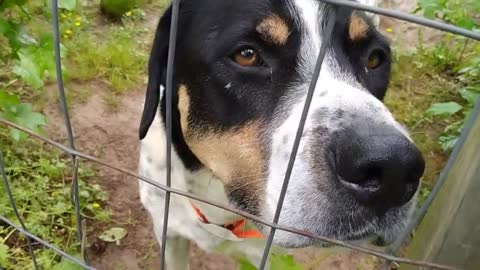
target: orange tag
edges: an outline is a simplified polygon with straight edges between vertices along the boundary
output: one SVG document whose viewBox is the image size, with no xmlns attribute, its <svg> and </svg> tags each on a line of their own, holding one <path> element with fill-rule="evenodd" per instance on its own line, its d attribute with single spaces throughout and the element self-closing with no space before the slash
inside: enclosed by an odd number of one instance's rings
<svg viewBox="0 0 480 270">
<path fill-rule="evenodd" d="M 245 230 L 245 219 L 241 219 L 229 224 L 221 225 L 210 223 L 203 213 L 192 203 L 191 204 L 198 218 L 199 224 L 206 230 L 219 237 L 233 241 L 241 241 L 248 238 L 263 238 L 263 235 L 258 231 L 253 229 L 249 229 Z"/>
</svg>

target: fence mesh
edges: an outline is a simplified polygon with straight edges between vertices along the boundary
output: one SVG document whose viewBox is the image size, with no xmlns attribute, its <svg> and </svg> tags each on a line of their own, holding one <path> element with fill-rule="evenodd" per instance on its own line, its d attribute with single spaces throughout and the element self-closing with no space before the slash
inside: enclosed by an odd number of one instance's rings
<svg viewBox="0 0 480 270">
<path fill-rule="evenodd" d="M 32 244 L 32 240 L 46 248 L 50 249 L 60 255 L 85 269 L 95 269 L 89 265 L 86 249 L 85 223 L 80 212 L 78 176 L 78 167 L 79 159 L 88 160 L 130 176 L 140 180 L 166 192 L 165 203 L 164 222 L 160 254 L 161 262 L 161 269 L 165 269 L 165 254 L 170 198 L 171 193 L 205 203 L 236 214 L 270 227 L 271 228 L 260 266 L 260 270 L 264 270 L 269 255 L 275 232 L 279 230 L 311 238 L 381 258 L 385 260 L 384 269 L 388 269 L 391 263 L 401 263 L 425 267 L 431 269 L 441 269 L 450 270 L 458 268 L 394 256 L 402 244 L 419 223 L 444 182 L 444 175 L 457 155 L 476 117 L 480 116 L 480 101 L 473 113 L 451 155 L 444 171 L 425 202 L 420 208 L 412 221 L 397 241 L 393 243 L 385 253 L 354 245 L 338 240 L 280 225 L 278 223 L 283 203 L 308 114 L 310 106 L 327 48 L 328 42 L 323 42 L 320 50 L 295 138 L 274 217 L 272 221 L 263 220 L 254 215 L 171 187 L 172 107 L 172 92 L 173 64 L 174 60 L 180 0 L 172 0 L 172 12 L 167 69 L 166 100 L 166 166 L 167 170 L 166 185 L 159 184 L 152 179 L 139 175 L 135 172 L 115 165 L 87 154 L 75 150 L 75 143 L 63 85 L 62 68 L 60 53 L 60 43 L 58 9 L 58 0 L 52 0 L 53 28 L 55 47 L 55 51 L 58 91 L 68 137 L 68 146 L 59 143 L 6 120 L 0 119 L 1 125 L 22 131 L 33 137 L 57 148 L 70 155 L 71 159 L 72 183 L 72 189 L 71 199 L 74 206 L 76 218 L 77 240 L 80 244 L 81 259 L 76 258 L 29 232 L 25 225 L 19 212 L 12 193 L 5 167 L 3 155 L 0 150 L 0 170 L 3 184 L 8 195 L 11 207 L 20 225 L 0 214 L 0 220 L 23 234 L 26 238 L 34 269 L 40 269 L 38 265 Z M 336 14 L 335 9 L 338 5 L 390 17 L 440 30 L 480 41 L 480 33 L 471 31 L 448 24 L 393 10 L 361 4 L 353 1 L 331 0 L 319 0 L 333 7 L 328 19 L 324 38 L 328 40 L 331 36 Z"/>
</svg>

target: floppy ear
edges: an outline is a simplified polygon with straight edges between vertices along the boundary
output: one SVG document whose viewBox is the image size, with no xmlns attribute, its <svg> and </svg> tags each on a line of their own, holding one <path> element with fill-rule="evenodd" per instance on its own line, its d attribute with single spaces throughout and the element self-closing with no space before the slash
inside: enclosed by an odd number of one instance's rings
<svg viewBox="0 0 480 270">
<path fill-rule="evenodd" d="M 156 115 L 160 97 L 160 85 L 166 86 L 166 71 L 168 55 L 170 29 L 172 10 L 172 6 L 170 6 L 163 15 L 158 24 L 150 56 L 148 67 L 148 82 L 143 112 L 139 130 L 139 136 L 142 140 L 146 135 Z"/>
</svg>

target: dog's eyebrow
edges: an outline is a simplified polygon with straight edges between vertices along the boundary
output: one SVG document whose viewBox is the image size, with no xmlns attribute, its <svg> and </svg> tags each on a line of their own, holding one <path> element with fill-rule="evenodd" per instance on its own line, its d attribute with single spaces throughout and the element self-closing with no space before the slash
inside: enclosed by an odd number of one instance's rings
<svg viewBox="0 0 480 270">
<path fill-rule="evenodd" d="M 348 31 L 350 40 L 355 41 L 361 40 L 366 38 L 370 27 L 364 19 L 355 11 L 356 12 L 353 12 L 349 19 L 349 27 Z"/>
<path fill-rule="evenodd" d="M 285 45 L 287 41 L 290 34 L 289 28 L 286 22 L 276 14 L 272 14 L 265 18 L 257 25 L 256 30 L 261 36 L 265 41 L 272 43 L 276 45 Z"/>
</svg>

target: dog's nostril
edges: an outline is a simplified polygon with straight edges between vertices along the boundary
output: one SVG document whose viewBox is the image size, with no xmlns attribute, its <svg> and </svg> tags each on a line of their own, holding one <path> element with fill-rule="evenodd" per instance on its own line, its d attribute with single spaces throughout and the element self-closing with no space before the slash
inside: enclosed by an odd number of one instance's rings
<svg viewBox="0 0 480 270">
<path fill-rule="evenodd" d="M 372 138 L 364 138 L 354 133 L 348 135 L 348 139 L 339 141 L 335 144 L 336 150 L 335 167 L 339 176 L 340 181 L 347 190 L 362 204 L 372 208 L 386 209 L 403 205 L 411 199 L 415 193 L 418 187 L 420 178 L 423 174 L 425 165 L 423 158 L 417 148 L 409 141 L 401 135 Z"/>
<path fill-rule="evenodd" d="M 360 175 L 360 179 L 359 177 L 360 182 L 365 182 L 369 181 L 374 180 L 378 181 L 382 176 L 381 175 L 382 173 L 381 168 L 378 167 L 380 166 L 367 164 L 365 165 L 360 167 L 359 169 Z"/>
</svg>

